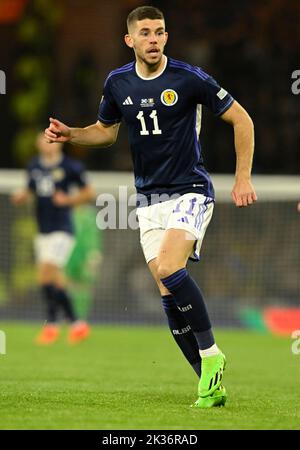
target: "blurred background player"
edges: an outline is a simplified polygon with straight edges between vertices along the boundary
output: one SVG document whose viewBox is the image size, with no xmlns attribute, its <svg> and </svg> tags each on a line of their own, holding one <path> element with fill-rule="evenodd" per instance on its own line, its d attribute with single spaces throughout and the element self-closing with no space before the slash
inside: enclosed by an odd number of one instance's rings
<svg viewBox="0 0 300 450">
<path fill-rule="evenodd" d="M 24 190 L 14 193 L 11 200 L 16 206 L 25 203 L 33 196 L 35 197 L 35 206 L 37 223 L 39 232 L 34 241 L 34 246 L 38 270 L 38 279 L 46 307 L 46 322 L 35 341 L 40 344 L 52 344 L 58 339 L 60 332 L 58 317 L 59 310 L 62 310 L 66 319 L 70 325 L 68 336 L 69 343 L 76 343 L 88 337 L 90 329 L 89 325 L 83 320 L 79 320 L 73 306 L 72 301 L 67 291 L 67 284 L 64 269 L 71 255 L 75 242 L 71 211 L 74 206 L 90 202 L 95 195 L 90 185 L 86 182 L 84 169 L 80 162 L 65 156 L 62 151 L 62 143 L 56 143 L 50 146 L 45 140 L 43 134 L 38 134 L 36 143 L 39 155 L 32 159 L 27 168 L 27 175 L 28 179 L 27 186 Z M 78 187 L 76 193 L 69 194 L 70 188 L 74 185 Z"/>
<path fill-rule="evenodd" d="M 75 228 L 75 245 L 71 255 L 65 267 L 65 273 L 68 279 L 68 289 L 72 298 L 75 311 L 80 318 L 87 318 L 91 308 L 92 304 L 96 279 L 99 279 L 102 261 L 103 241 L 103 234 L 101 229 L 95 226 L 95 210 L 93 206 L 85 204 L 75 208 L 73 212 L 73 220 Z"/>
</svg>

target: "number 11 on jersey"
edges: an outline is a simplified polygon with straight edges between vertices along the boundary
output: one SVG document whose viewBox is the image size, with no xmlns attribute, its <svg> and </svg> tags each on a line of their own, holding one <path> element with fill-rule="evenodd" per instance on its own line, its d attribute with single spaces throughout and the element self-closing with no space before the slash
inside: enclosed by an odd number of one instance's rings
<svg viewBox="0 0 300 450">
<path fill-rule="evenodd" d="M 158 135 L 162 134 L 162 130 L 160 129 L 159 128 L 157 113 L 157 110 L 153 110 L 150 115 L 149 117 L 153 120 L 153 127 L 152 134 L 154 135 Z M 141 123 L 141 128 L 142 128 L 140 132 L 141 135 L 149 135 L 149 131 L 147 130 L 143 111 L 139 111 L 138 115 L 136 117 Z"/>
</svg>

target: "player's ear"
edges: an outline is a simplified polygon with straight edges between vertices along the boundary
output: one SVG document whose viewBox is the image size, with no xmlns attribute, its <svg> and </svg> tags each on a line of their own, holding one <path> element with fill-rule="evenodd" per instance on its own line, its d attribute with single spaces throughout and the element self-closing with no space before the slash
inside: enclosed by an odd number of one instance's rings
<svg viewBox="0 0 300 450">
<path fill-rule="evenodd" d="M 168 32 L 165 32 L 165 40 L 164 44 L 165 46 L 168 40 Z"/>
<path fill-rule="evenodd" d="M 133 48 L 133 41 L 132 37 L 128 34 L 127 33 L 124 37 L 125 42 L 128 47 Z"/>
</svg>

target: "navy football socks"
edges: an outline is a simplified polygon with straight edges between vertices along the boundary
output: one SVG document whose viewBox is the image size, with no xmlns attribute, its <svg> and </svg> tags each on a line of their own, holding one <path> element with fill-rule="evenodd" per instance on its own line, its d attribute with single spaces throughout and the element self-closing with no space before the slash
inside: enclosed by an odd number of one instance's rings
<svg viewBox="0 0 300 450">
<path fill-rule="evenodd" d="M 211 329 L 211 325 L 203 297 L 201 292 L 198 286 L 190 276 L 185 268 L 184 268 L 177 271 L 169 276 L 162 279 L 161 280 L 164 285 L 173 295 L 178 308 L 185 318 L 187 323 L 190 327 L 197 341 L 200 350 L 204 350 L 212 346 L 215 342 L 213 334 Z"/>
<path fill-rule="evenodd" d="M 181 350 L 187 360 L 191 365 L 200 379 L 201 373 L 201 359 L 199 353 L 198 345 L 190 326 L 188 325 L 184 316 L 179 310 L 175 302 L 173 295 L 168 294 L 170 295 L 162 296 L 162 304 L 167 317 L 170 330 L 175 341 Z"/>
<path fill-rule="evenodd" d="M 44 301 L 45 299 L 46 305 L 46 319 L 47 323 L 55 323 L 57 319 L 57 306 L 54 291 L 55 289 L 53 285 L 49 284 L 45 285 L 42 285 L 41 288 L 43 296 Z"/>
<path fill-rule="evenodd" d="M 57 303 L 61 309 L 63 309 L 66 318 L 71 322 L 73 322 L 77 320 L 77 318 L 70 298 L 65 289 L 56 288 L 54 292 L 55 298 Z"/>
</svg>

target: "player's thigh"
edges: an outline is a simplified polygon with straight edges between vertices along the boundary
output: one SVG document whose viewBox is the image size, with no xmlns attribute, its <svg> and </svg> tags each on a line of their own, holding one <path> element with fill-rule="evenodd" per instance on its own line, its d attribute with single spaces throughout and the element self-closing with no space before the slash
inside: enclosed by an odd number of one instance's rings
<svg viewBox="0 0 300 450">
<path fill-rule="evenodd" d="M 75 242 L 74 238 L 71 234 L 64 232 L 54 232 L 37 236 L 34 243 L 35 250 L 36 260 L 38 264 L 46 263 L 51 264 L 60 268 L 63 268 L 66 264 L 73 250 Z"/>
<path fill-rule="evenodd" d="M 140 233 L 140 242 L 147 264 L 149 264 L 149 262 L 157 257 L 160 245 L 164 234 L 164 230 L 155 211 L 157 208 L 157 204 L 149 207 L 142 209 L 142 212 L 138 211 L 137 213 L 138 217 Z"/>
<path fill-rule="evenodd" d="M 59 268 L 63 269 L 67 263 L 70 257 L 72 252 L 75 245 L 75 240 L 74 236 L 68 233 L 59 231 L 52 233 L 51 242 L 49 246 L 49 253 L 51 253 L 51 261 L 56 264 Z"/>
<path fill-rule="evenodd" d="M 150 271 L 154 279 L 158 286 L 161 295 L 168 295 L 169 291 L 162 284 L 158 275 L 157 264 L 157 258 L 160 246 L 164 236 L 165 231 L 162 226 L 158 219 L 159 215 L 156 213 L 154 218 L 152 212 L 154 208 L 150 207 L 145 209 L 141 215 L 138 214 L 139 221 L 140 235 L 140 242 L 144 255 L 146 261 L 148 265 Z"/>
<path fill-rule="evenodd" d="M 163 278 L 168 276 L 180 269 L 185 267 L 188 259 L 193 250 L 196 240 L 195 236 L 186 230 L 172 228 L 166 230 L 159 249 L 157 260 L 157 269 L 159 277 Z"/>
<path fill-rule="evenodd" d="M 37 236 L 34 242 L 35 252 L 38 269 L 38 276 L 39 282 L 43 284 L 48 283 L 53 283 L 58 286 L 63 286 L 65 283 L 63 268 L 66 264 L 74 247 L 74 237 L 68 233 L 62 232 L 55 232 Z"/>
<path fill-rule="evenodd" d="M 200 252 L 206 231 L 212 217 L 214 206 L 213 200 L 200 194 L 192 193 L 182 195 L 179 199 L 174 200 L 173 208 L 169 215 L 166 227 L 167 231 L 174 229 L 177 230 L 186 231 L 186 233 L 180 245 L 176 243 L 176 237 L 174 232 L 168 240 L 168 244 L 172 244 L 172 239 L 176 245 L 169 245 L 168 252 L 168 258 L 173 259 L 172 254 L 178 259 L 178 251 L 183 253 L 182 254 L 184 261 L 186 257 L 185 251 L 190 252 L 188 258 L 195 260 L 200 260 Z"/>
</svg>

